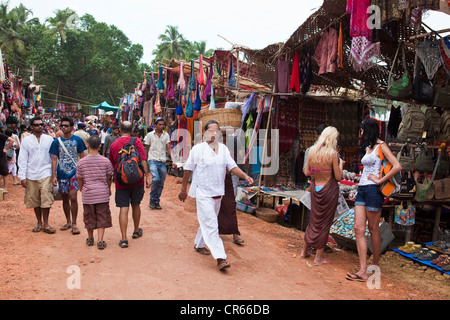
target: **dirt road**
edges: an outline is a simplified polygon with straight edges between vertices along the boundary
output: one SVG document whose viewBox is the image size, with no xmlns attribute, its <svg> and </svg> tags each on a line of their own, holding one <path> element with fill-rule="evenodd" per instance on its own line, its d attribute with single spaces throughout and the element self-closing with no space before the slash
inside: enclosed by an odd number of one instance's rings
<svg viewBox="0 0 450 320">
<path fill-rule="evenodd" d="M 317 267 L 312 265 L 312 258 L 305 260 L 299 259 L 303 232 L 268 223 L 248 214 L 238 212 L 239 227 L 246 244 L 240 246 L 233 244 L 231 236 L 222 236 L 231 268 L 224 272 L 220 272 L 211 256 L 202 256 L 193 250 L 193 241 L 198 227 L 194 199 L 189 199 L 184 204 L 178 201 L 177 196 L 180 188 L 177 178 L 168 176 L 162 199 L 163 211 L 152 211 L 148 208 L 149 190 L 143 200 L 141 226 L 144 231 L 143 237 L 137 240 L 131 239 L 132 229 L 131 214 L 129 222 L 129 249 L 119 248 L 120 232 L 118 221 L 118 211 L 111 199 L 111 206 L 114 227 L 106 231 L 107 248 L 101 251 L 95 247 L 87 247 L 85 241 L 87 234 L 83 224 L 81 205 L 78 220 L 82 235 L 72 235 L 70 231 L 59 231 L 60 226 L 65 223 L 61 202 L 55 202 L 51 211 L 50 224 L 57 230 L 56 234 L 32 233 L 35 222 L 34 212 L 23 208 L 23 187 L 12 185 L 10 176 L 8 180 L 6 200 L 0 203 L 0 222 L 1 230 L 0 262 L 2 273 L 0 288 L 0 299 L 9 300 L 117 300 L 303 300 L 308 299 L 325 300 L 444 299 L 450 299 L 450 280 L 437 273 L 421 269 L 392 252 L 385 255 L 382 260 L 381 289 L 368 289 L 365 283 L 350 282 L 344 278 L 347 271 L 354 271 L 358 262 L 356 253 L 342 250 L 327 255 L 330 264 Z"/>
</svg>

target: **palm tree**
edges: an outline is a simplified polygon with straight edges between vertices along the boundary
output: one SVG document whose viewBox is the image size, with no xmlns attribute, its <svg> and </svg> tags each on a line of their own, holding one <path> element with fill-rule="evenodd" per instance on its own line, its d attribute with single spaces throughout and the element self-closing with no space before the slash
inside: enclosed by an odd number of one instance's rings
<svg viewBox="0 0 450 320">
<path fill-rule="evenodd" d="M 61 44 L 65 42 L 67 38 L 67 36 L 66 31 L 68 27 L 68 23 L 72 17 L 76 14 L 72 9 L 68 8 L 67 8 L 63 10 L 57 10 L 54 12 L 55 16 L 46 20 L 49 24 L 49 28 L 50 32 L 57 34 L 58 34 L 61 42 Z"/>
<path fill-rule="evenodd" d="M 183 59 L 185 56 L 189 48 L 189 42 L 185 40 L 182 34 L 178 30 L 178 26 L 172 26 L 168 25 L 165 30 L 164 34 L 159 35 L 158 39 L 162 41 L 157 45 L 157 49 L 152 52 L 156 56 L 156 60 L 159 61 L 163 60 L 164 58 L 169 59 Z"/>
<path fill-rule="evenodd" d="M 23 57 L 26 53 L 26 39 L 24 35 L 24 29 L 28 20 L 28 18 L 33 12 L 21 4 L 8 12 L 8 2 L 0 4 L 0 47 L 3 51 L 8 53 L 13 56 L 15 64 L 16 66 L 16 57 L 21 56 Z"/>
<path fill-rule="evenodd" d="M 206 41 L 199 41 L 201 42 L 193 41 L 195 42 L 190 42 L 189 51 L 186 55 L 185 59 L 188 61 L 194 60 L 199 58 L 200 54 L 204 57 L 211 57 L 214 53 L 214 49 L 206 49 L 207 43 Z"/>
</svg>

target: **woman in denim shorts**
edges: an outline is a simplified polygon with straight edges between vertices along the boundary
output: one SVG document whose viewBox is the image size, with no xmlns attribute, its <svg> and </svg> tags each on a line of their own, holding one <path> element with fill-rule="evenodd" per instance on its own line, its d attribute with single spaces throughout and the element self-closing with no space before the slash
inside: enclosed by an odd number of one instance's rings
<svg viewBox="0 0 450 320">
<path fill-rule="evenodd" d="M 368 118 L 361 123 L 360 130 L 360 151 L 364 156 L 361 161 L 364 168 L 359 184 L 357 195 L 355 201 L 355 223 L 354 227 L 356 236 L 356 241 L 360 263 L 360 268 L 358 272 L 354 273 L 347 273 L 347 279 L 354 281 L 366 281 L 368 277 L 367 270 L 367 241 L 365 236 L 366 224 L 367 223 L 371 235 L 373 256 L 372 264 L 377 266 L 381 251 L 381 238 L 379 226 L 384 197 L 380 190 L 379 185 L 389 179 L 402 170 L 400 163 L 390 150 L 386 143 L 379 139 L 380 133 L 378 121 Z M 379 157 L 379 147 L 388 160 L 393 166 L 392 170 L 380 180 L 381 159 Z"/>
</svg>

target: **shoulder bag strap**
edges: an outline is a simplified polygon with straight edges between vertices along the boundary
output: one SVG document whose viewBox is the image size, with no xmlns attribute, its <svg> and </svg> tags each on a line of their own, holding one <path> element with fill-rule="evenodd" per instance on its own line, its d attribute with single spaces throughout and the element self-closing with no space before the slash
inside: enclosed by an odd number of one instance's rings
<svg viewBox="0 0 450 320">
<path fill-rule="evenodd" d="M 69 153 L 62 140 L 61 141 L 61 137 L 59 137 L 58 140 L 61 146 L 65 152 L 70 158 L 72 162 L 73 162 L 76 167 L 77 165 L 77 164 Z"/>
</svg>

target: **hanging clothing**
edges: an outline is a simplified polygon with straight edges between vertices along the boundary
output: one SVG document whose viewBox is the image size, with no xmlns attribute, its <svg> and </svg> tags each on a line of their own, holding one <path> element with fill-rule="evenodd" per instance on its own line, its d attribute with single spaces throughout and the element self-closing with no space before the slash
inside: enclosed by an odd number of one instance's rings
<svg viewBox="0 0 450 320">
<path fill-rule="evenodd" d="M 294 92 L 299 93 L 300 91 L 300 63 L 299 58 L 297 50 L 294 55 L 292 71 L 291 77 L 290 84 L 289 88 Z"/>
<path fill-rule="evenodd" d="M 416 47 L 416 52 L 424 67 L 426 73 L 429 80 L 433 79 L 435 74 L 441 65 L 442 63 L 440 56 L 439 42 L 436 40 L 432 41 L 426 41 L 418 43 Z"/>
<path fill-rule="evenodd" d="M 234 72 L 233 59 L 232 55 L 230 58 L 230 63 L 229 74 L 227 84 L 227 86 L 234 88 L 237 86 L 236 79 Z"/>
<path fill-rule="evenodd" d="M 330 73 L 335 73 L 337 66 L 338 40 L 338 36 L 337 31 L 333 28 L 329 28 L 324 31 L 322 36 L 316 48 L 314 55 L 314 60 L 318 63 L 319 67 L 319 75 Z"/>
<path fill-rule="evenodd" d="M 184 76 L 184 64 L 182 61 L 180 64 L 180 72 L 179 79 L 177 85 L 180 89 L 180 92 L 183 92 L 186 88 L 186 84 Z"/>
<path fill-rule="evenodd" d="M 450 77 L 450 35 L 446 37 L 439 40 L 439 45 L 441 56 L 441 60 L 448 77 Z"/>
<path fill-rule="evenodd" d="M 300 62 L 300 82 L 302 86 L 301 91 L 302 94 L 306 94 L 309 90 L 313 79 L 313 73 L 311 61 L 311 48 L 307 45 L 303 50 Z"/>
<path fill-rule="evenodd" d="M 163 67 L 159 67 L 158 84 L 158 90 L 163 90 L 165 89 L 164 82 L 163 71 Z"/>
<path fill-rule="evenodd" d="M 347 0 L 347 12 L 351 15 L 350 22 L 350 37 L 358 37 L 362 36 L 366 38 L 370 41 L 371 37 L 372 30 L 367 26 L 367 22 L 369 18 L 369 13 L 368 15 L 367 10 L 370 5 L 370 0 Z"/>
<path fill-rule="evenodd" d="M 249 158 L 250 152 L 255 144 L 258 134 L 259 129 L 261 122 L 262 119 L 264 102 L 265 98 L 261 98 L 259 102 L 258 110 L 257 111 L 258 113 L 254 128 L 250 142 L 249 146 L 246 153 L 244 163 L 245 164 Z"/>
<path fill-rule="evenodd" d="M 340 23 L 339 37 L 338 42 L 338 55 L 339 63 L 338 67 L 341 69 L 345 68 L 344 67 L 343 62 L 344 57 L 343 40 L 343 33 L 342 20 Z"/>
<path fill-rule="evenodd" d="M 286 59 L 280 59 L 276 62 L 275 79 L 275 93 L 288 93 L 289 91 L 289 85 L 290 81 L 289 76 L 289 61 Z"/>
<path fill-rule="evenodd" d="M 380 43 L 371 43 L 367 38 L 363 36 L 359 36 L 352 39 L 351 53 L 349 57 L 349 60 L 351 64 L 356 71 L 364 71 L 369 69 L 375 65 L 376 61 L 380 56 Z"/>
</svg>

